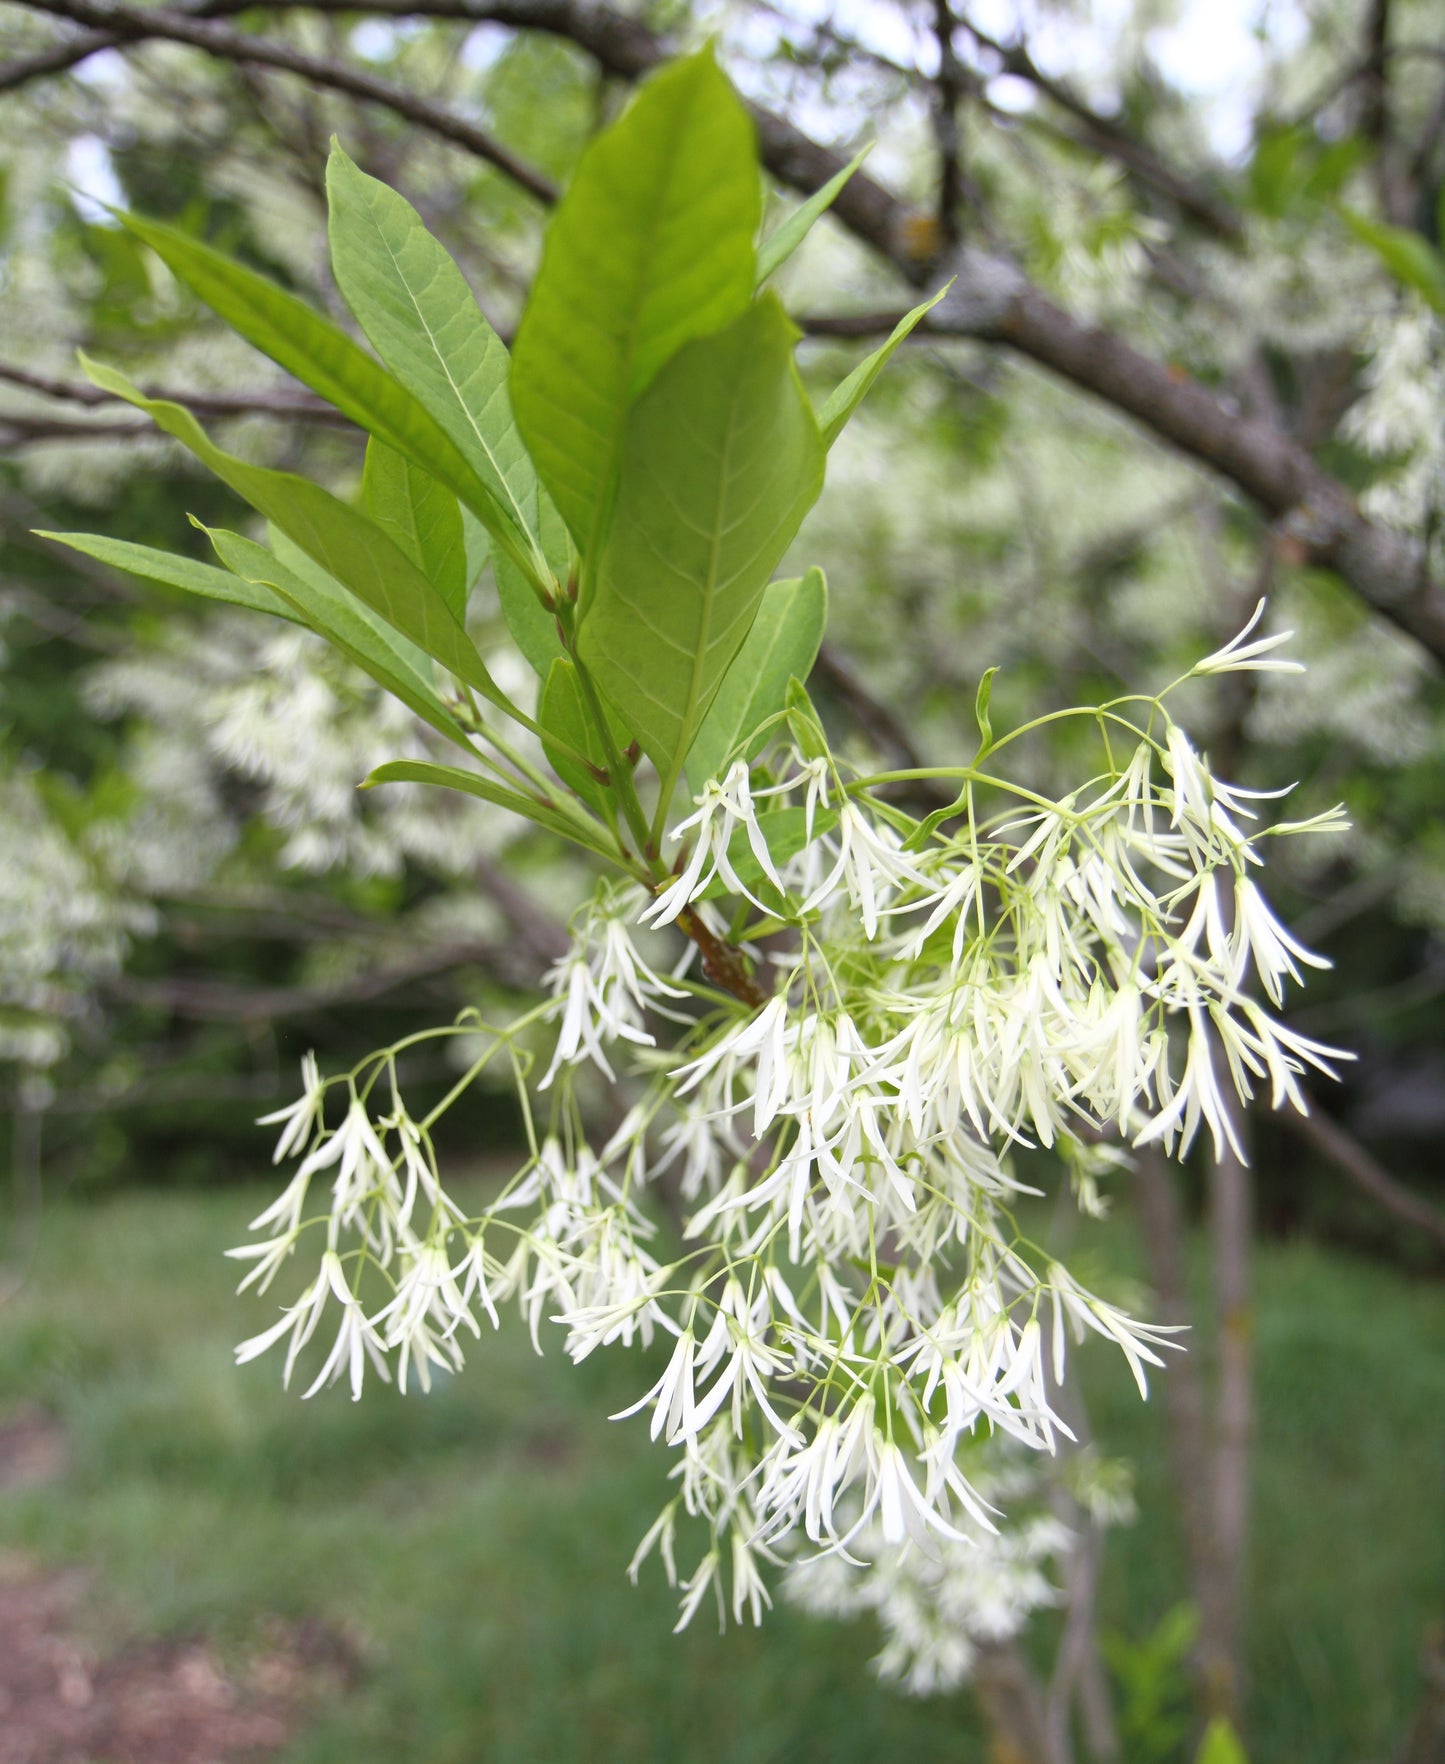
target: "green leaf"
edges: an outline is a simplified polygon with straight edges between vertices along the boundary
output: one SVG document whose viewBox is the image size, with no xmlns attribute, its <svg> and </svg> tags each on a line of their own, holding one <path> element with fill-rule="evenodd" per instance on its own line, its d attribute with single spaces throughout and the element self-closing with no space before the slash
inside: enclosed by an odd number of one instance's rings
<svg viewBox="0 0 1445 1764">
<path fill-rule="evenodd" d="M 460 508 L 454 495 L 407 459 L 373 438 L 367 444 L 363 476 L 363 501 L 367 514 L 429 580 L 458 619 L 464 619 L 469 579 L 466 542 Z"/>
<path fill-rule="evenodd" d="M 549 763 L 568 786 L 585 801 L 599 808 L 609 800 L 608 787 L 596 774 L 607 770 L 607 754 L 588 714 L 574 662 L 561 655 L 551 663 L 540 698 L 537 719 L 543 731 L 543 748 Z M 551 734 L 577 754 L 585 755 L 595 771 L 572 757 L 546 738 Z"/>
<path fill-rule="evenodd" d="M 795 676 L 788 681 L 785 697 L 785 702 L 790 730 L 797 746 L 806 759 L 827 758 L 830 752 L 822 723 L 803 682 Z"/>
<path fill-rule="evenodd" d="M 760 287 L 797 249 L 817 221 L 832 205 L 841 191 L 861 165 L 871 150 L 871 144 L 859 152 L 848 164 L 794 211 L 763 241 L 758 250 L 756 280 Z"/>
<path fill-rule="evenodd" d="M 1357 237 L 1373 250 L 1399 282 L 1419 293 L 1436 312 L 1445 314 L 1445 259 L 1419 233 L 1378 222 L 1347 208 L 1339 211 Z"/>
<path fill-rule="evenodd" d="M 802 578 L 773 582 L 765 590 L 752 627 L 724 677 L 687 756 L 686 769 L 691 788 L 698 792 L 709 778 L 719 776 L 731 756 L 748 757 L 748 738 L 785 706 L 789 678 L 808 676 L 821 643 L 827 617 L 827 591 L 822 571 L 813 567 Z"/>
<path fill-rule="evenodd" d="M 202 527 L 227 569 L 244 581 L 272 592 L 291 610 L 291 614 L 314 630 L 420 717 L 470 754 L 474 749 L 435 690 L 426 657 L 298 550 L 292 558 L 279 557 L 262 545 L 227 530 Z"/>
<path fill-rule="evenodd" d="M 494 575 L 502 612 L 512 638 L 539 676 L 545 679 L 552 662 L 564 650 L 555 612 L 542 604 L 521 572 L 503 555 L 494 560 Z M 540 535 L 546 555 L 566 554 L 568 543 L 566 528 L 551 501 L 543 495 L 539 501 Z"/>
<path fill-rule="evenodd" d="M 143 545 L 99 535 L 37 532 L 37 536 L 61 543 L 110 566 L 153 582 L 184 590 L 210 600 L 243 607 L 304 624 L 310 623 L 288 602 L 263 586 L 240 580 L 228 570 Z"/>
<path fill-rule="evenodd" d="M 724 331 L 690 344 L 670 362 L 635 408 L 627 424 L 616 507 L 592 603 L 585 608 L 578 637 L 580 657 L 656 766 L 666 802 L 702 719 L 757 613 L 768 579 L 821 488 L 825 453 L 791 355 L 797 332 L 769 292 Z"/>
<path fill-rule="evenodd" d="M 525 578 L 508 559 L 494 558 L 494 575 L 501 609 L 510 634 L 525 658 L 541 678 L 545 679 L 553 661 L 565 652 L 555 615 L 540 604 Z"/>
<path fill-rule="evenodd" d="M 364 514 L 347 506 L 322 488 L 292 474 L 249 464 L 213 445 L 183 406 L 143 396 L 122 374 L 80 356 L 92 382 L 148 412 L 161 428 L 184 444 L 224 482 L 288 536 L 350 592 L 456 676 L 513 715 L 513 707 L 492 680 L 463 626 L 437 590 L 390 538 Z"/>
<path fill-rule="evenodd" d="M 992 685 L 999 668 L 995 665 L 984 672 L 976 692 L 974 712 L 980 735 L 980 757 L 992 746 L 992 729 L 990 717 L 990 708 Z"/>
<path fill-rule="evenodd" d="M 645 82 L 624 115 L 590 144 L 547 231 L 542 259 L 515 341 L 510 384 L 517 422 L 542 479 L 591 567 L 609 516 L 628 407 L 682 345 L 728 325 L 747 306 L 754 284 L 761 188 L 752 124 L 709 50 L 672 64 Z"/>
<path fill-rule="evenodd" d="M 551 571 L 536 536 L 537 478 L 510 411 L 507 349 L 483 316 L 460 269 L 403 196 L 361 171 L 334 142 L 327 167 L 330 248 L 337 287 L 380 357 L 450 439 L 485 492 L 485 504 L 471 503 L 501 548 L 526 575 L 544 585 Z"/>
<path fill-rule="evenodd" d="M 592 834 L 585 820 L 571 818 L 552 805 L 496 784 L 474 772 L 428 762 L 397 761 L 384 764 L 371 773 L 363 784 L 364 788 L 395 782 L 416 782 L 459 791 L 501 806 L 597 854 L 615 861 L 618 855 L 599 825 Z"/>
<path fill-rule="evenodd" d="M 951 281 L 929 300 L 916 307 L 901 319 L 885 343 L 870 355 L 839 384 L 825 402 L 817 416 L 826 446 L 830 449 L 895 351 L 930 310 L 941 301 L 952 285 Z"/>
<path fill-rule="evenodd" d="M 124 226 L 151 247 L 177 276 L 242 336 L 372 435 L 408 457 L 469 504 L 488 528 L 528 558 L 532 549 L 524 533 L 515 530 L 491 483 L 475 469 L 424 404 L 351 338 L 295 296 L 188 235 L 163 224 L 122 213 Z"/>
<path fill-rule="evenodd" d="M 1215 1717 L 1209 1724 L 1197 1755 L 1196 1764 L 1248 1764 L 1247 1757 L 1233 1728 L 1224 1717 Z"/>
<path fill-rule="evenodd" d="M 478 581 L 490 555 L 491 550 L 489 535 L 468 507 L 458 504 L 462 523 L 466 586 L 468 597 Z"/>
</svg>

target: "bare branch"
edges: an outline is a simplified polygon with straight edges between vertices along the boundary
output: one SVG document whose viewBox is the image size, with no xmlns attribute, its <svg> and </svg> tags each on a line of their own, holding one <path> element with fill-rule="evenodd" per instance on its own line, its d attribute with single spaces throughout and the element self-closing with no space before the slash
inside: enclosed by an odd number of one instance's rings
<svg viewBox="0 0 1445 1764">
<path fill-rule="evenodd" d="M 43 443 L 154 438 L 156 432 L 150 423 L 127 421 L 91 421 L 62 417 L 49 417 L 0 413 L 0 448 L 11 449 Z"/>
<path fill-rule="evenodd" d="M 422 980 L 466 966 L 480 965 L 495 969 L 504 965 L 504 953 L 488 943 L 472 942 L 431 946 L 403 962 L 379 964 L 342 981 L 324 985 L 248 988 L 201 976 L 176 976 L 153 980 L 121 975 L 106 983 L 106 992 L 129 1003 L 161 1008 L 187 1020 L 232 1023 L 258 1023 L 348 1006 L 382 997 Z"/>
<path fill-rule="evenodd" d="M 1361 134 L 1378 149 L 1386 142 L 1390 131 L 1388 72 L 1388 44 L 1391 0 L 1370 0 L 1365 29 L 1365 51 L 1361 62 L 1363 91 L 1360 124 Z"/>
<path fill-rule="evenodd" d="M 966 88 L 964 73 L 955 51 L 953 37 L 955 21 L 949 0 L 933 0 L 933 22 L 940 63 L 932 88 L 932 109 L 934 132 L 939 157 L 938 220 L 939 236 L 946 249 L 956 248 L 960 239 L 960 211 L 963 193 L 959 108 Z"/>
<path fill-rule="evenodd" d="M 1340 1171 L 1354 1186 L 1393 1216 L 1430 1237 L 1439 1246 L 1445 1250 L 1445 1214 L 1393 1177 L 1357 1139 L 1317 1106 L 1307 1115 L 1282 1110 L 1276 1117 L 1278 1123 Z"/>
<path fill-rule="evenodd" d="M 511 153 L 478 126 L 433 101 L 342 62 L 305 54 L 284 44 L 160 8 L 135 8 L 105 0 L 22 0 L 29 8 L 110 33 L 121 45 L 147 39 L 172 41 L 200 49 L 218 59 L 271 67 L 389 110 L 490 163 L 546 205 L 556 200 L 557 191 L 551 181 Z"/>
<path fill-rule="evenodd" d="M 349 420 L 329 405 L 307 394 L 278 391 L 222 393 L 168 389 L 150 386 L 142 389 L 147 397 L 180 403 L 199 415 L 220 418 L 260 415 L 292 421 L 302 420 L 350 426 Z M 94 408 L 122 402 L 113 394 L 85 382 L 74 382 L 37 373 L 10 364 L 0 363 L 0 380 L 49 398 Z M 150 423 L 102 426 L 76 423 L 69 430 L 86 437 L 107 433 L 153 433 Z M 0 425 L 33 422 L 31 413 L 0 412 Z"/>
</svg>

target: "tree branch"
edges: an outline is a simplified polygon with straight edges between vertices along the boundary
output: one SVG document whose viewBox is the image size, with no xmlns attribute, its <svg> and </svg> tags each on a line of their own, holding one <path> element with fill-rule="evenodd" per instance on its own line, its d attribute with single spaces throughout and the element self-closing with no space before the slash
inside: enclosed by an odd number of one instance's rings
<svg viewBox="0 0 1445 1764">
<path fill-rule="evenodd" d="M 181 403 L 198 415 L 223 418 L 260 414 L 292 421 L 303 420 L 350 426 L 350 420 L 326 403 L 307 394 L 274 391 L 227 393 L 173 390 L 149 386 L 142 389 L 147 397 Z M 94 408 L 119 402 L 115 395 L 85 382 L 74 382 L 36 373 L 10 364 L 0 363 L 0 381 L 54 399 Z M 0 412 L 0 425 L 32 422 L 31 413 Z M 125 426 L 123 433 L 155 432 L 148 422 Z M 105 432 L 97 426 L 71 425 L 78 434 L 91 435 Z"/>
<path fill-rule="evenodd" d="M 1359 1141 L 1317 1106 L 1306 1116 L 1291 1110 L 1279 1112 L 1275 1120 L 1341 1172 L 1354 1186 L 1393 1216 L 1424 1233 L 1445 1250 L 1445 1215 L 1392 1176 Z"/>
<path fill-rule="evenodd" d="M 128 1003 L 161 1008 L 185 1019 L 205 1022 L 258 1023 L 356 1004 L 381 997 L 413 983 L 465 965 L 485 964 L 493 969 L 501 965 L 503 952 L 488 944 L 471 942 L 432 946 L 403 963 L 380 965 L 339 982 L 314 986 L 248 988 L 200 976 L 177 976 L 153 981 L 122 974 L 106 983 L 106 991 Z"/>
<path fill-rule="evenodd" d="M 960 215 L 963 195 L 962 150 L 959 109 L 965 90 L 965 79 L 955 51 L 953 37 L 955 21 L 949 0 L 933 0 L 933 24 L 940 64 L 932 86 L 931 103 L 935 139 L 939 160 L 939 177 L 937 219 L 940 239 L 948 250 L 956 248 L 961 238 Z"/>
<path fill-rule="evenodd" d="M 997 57 L 1003 71 L 1027 82 L 1080 124 L 1084 135 L 1083 144 L 1118 161 L 1209 232 L 1234 244 L 1242 241 L 1244 229 L 1238 213 L 1222 198 L 1171 168 L 1154 150 L 1138 139 L 1120 119 L 1100 113 L 1084 102 L 1067 83 L 1049 76 L 1038 67 L 1022 39 L 1008 45 L 997 40 L 965 16 L 962 24 L 976 42 Z"/>
<path fill-rule="evenodd" d="M 1365 518 L 1346 486 L 1316 464 L 1308 452 L 1270 424 L 1242 416 L 1229 403 L 1174 367 L 1143 355 L 1122 338 L 1074 318 L 1034 286 L 1010 260 L 971 244 L 941 259 L 926 248 L 934 228 L 920 228 L 908 205 L 860 170 L 841 191 L 833 212 L 859 239 L 880 251 L 914 286 L 956 276 L 952 291 L 930 316 L 932 332 L 1004 344 L 1138 420 L 1155 435 L 1224 476 L 1299 542 L 1311 563 L 1335 570 L 1374 610 L 1411 634 L 1440 661 L 1445 662 L 1445 588 L 1430 578 L 1420 545 Z M 25 0 L 34 8 L 110 29 L 130 42 L 154 34 L 318 78 L 397 110 L 496 164 L 511 160 L 490 138 L 447 111 L 368 76 L 177 14 L 106 5 L 101 0 Z M 365 6 L 320 0 L 308 10 L 457 18 L 549 32 L 575 42 L 614 75 L 633 79 L 665 58 L 670 45 L 644 25 L 594 0 L 375 0 Z M 767 109 L 752 105 L 763 162 L 776 178 L 803 193 L 812 193 L 843 167 L 840 157 Z M 537 175 L 522 167 L 524 184 L 537 190 Z"/>
<path fill-rule="evenodd" d="M 161 8 L 135 8 L 105 0 L 21 0 L 28 8 L 110 33 L 119 46 L 150 38 L 171 41 L 198 48 L 221 60 L 271 67 L 387 109 L 490 163 L 546 205 L 556 200 L 556 186 L 476 125 L 431 100 L 344 63 L 302 53 L 286 45 Z"/>
</svg>

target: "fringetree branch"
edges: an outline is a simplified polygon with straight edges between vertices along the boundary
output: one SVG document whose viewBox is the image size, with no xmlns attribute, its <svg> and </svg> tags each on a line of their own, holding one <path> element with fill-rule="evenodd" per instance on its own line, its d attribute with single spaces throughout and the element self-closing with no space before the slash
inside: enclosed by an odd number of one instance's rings
<svg viewBox="0 0 1445 1764">
<path fill-rule="evenodd" d="M 955 277 L 951 292 L 929 317 L 932 332 L 1003 344 L 1125 413 L 1178 450 L 1215 470 L 1281 525 L 1312 563 L 1336 571 L 1372 609 L 1415 637 L 1436 659 L 1445 662 L 1445 587 L 1432 579 L 1420 545 L 1364 517 L 1349 489 L 1274 425 L 1241 415 L 1227 400 L 1171 365 L 1145 356 L 1122 338 L 1074 317 L 1050 299 L 1001 253 L 971 243 L 941 257 L 925 247 L 937 231 L 865 172 L 858 172 L 841 192 L 833 211 L 841 223 L 890 261 L 913 286 Z M 25 0 L 32 7 L 135 42 L 151 34 L 298 73 L 407 115 L 507 170 L 513 159 L 480 130 L 425 100 L 361 73 L 171 11 L 150 11 L 86 0 Z M 648 27 L 593 0 L 507 0 L 485 5 L 469 0 L 399 0 L 362 7 L 323 0 L 305 10 L 455 18 L 542 31 L 573 41 L 617 77 L 634 78 L 665 59 L 671 45 Z M 779 182 L 811 194 L 842 168 L 842 159 L 783 118 L 753 105 L 763 163 Z M 518 181 L 540 195 L 551 187 L 524 166 Z"/>
</svg>

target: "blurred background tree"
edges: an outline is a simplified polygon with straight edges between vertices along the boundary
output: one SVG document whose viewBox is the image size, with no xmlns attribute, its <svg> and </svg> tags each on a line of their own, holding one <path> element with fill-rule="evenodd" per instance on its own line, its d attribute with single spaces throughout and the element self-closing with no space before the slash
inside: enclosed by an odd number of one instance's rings
<svg viewBox="0 0 1445 1764">
<path fill-rule="evenodd" d="M 1311 1706 L 1300 1643 L 1283 1665 L 1263 1621 L 1249 1507 L 1283 1472 L 1254 1452 L 1280 1370 L 1255 1356 L 1254 1242 L 1327 1245 L 1338 1282 L 1318 1273 L 1303 1316 L 1328 1313 L 1367 1260 L 1409 1291 L 1445 1267 L 1445 699 L 1445 259 L 1445 32 L 1430 0 L 1096 0 L 611 7 L 596 0 L 381 0 L 369 6 L 30 0 L 0 8 L 0 1084 L 13 1155 L 12 1264 L 22 1278 L 42 1207 L 67 1187 L 92 1201 L 139 1184 L 189 1188 L 257 1174 L 255 1114 L 287 1095 L 302 1051 L 336 1065 L 415 1024 L 536 984 L 587 879 L 481 804 L 353 787 L 411 739 L 405 714 L 303 632 L 276 632 L 48 546 L 32 530 L 77 527 L 205 555 L 186 517 L 235 518 L 227 496 L 176 447 L 80 378 L 78 346 L 190 405 L 246 456 L 358 484 L 360 440 L 200 309 L 106 206 L 172 219 L 341 316 L 326 270 L 323 176 L 328 138 L 406 194 L 455 255 L 504 335 L 520 310 L 551 196 L 637 76 L 710 31 L 755 112 L 776 215 L 871 142 L 871 157 L 783 276 L 807 372 L 829 383 L 926 288 L 957 278 L 841 443 L 797 554 L 829 569 L 834 623 L 810 686 L 839 739 L 903 765 L 972 751 L 974 690 L 990 665 L 1000 721 L 1165 680 L 1236 630 L 1264 595 L 1310 669 L 1305 677 L 1228 676 L 1187 708 L 1219 772 L 1266 791 L 1301 779 L 1298 815 L 1346 801 L 1353 835 L 1309 848 L 1276 884 L 1298 932 L 1337 964 L 1291 1020 L 1360 1056 L 1311 1118 L 1259 1116 L 1251 1166 L 1141 1162 L 1120 1190 L 1158 1317 L 1195 1322 L 1210 1347 L 1163 1377 L 1156 1432 L 1119 1439 L 1095 1416 L 1101 1450 L 1136 1454 L 1142 1499 L 1169 1502 L 1170 1565 L 1139 1601 L 1076 1498 L 1061 1618 L 1026 1644 L 983 1649 L 974 1678 L 989 1732 L 1027 1759 L 1182 1757 L 1210 1713 L 1242 1725 L 1260 1758 L 1440 1757 L 1412 1660 L 1445 1595 L 1445 1461 L 1437 1400 L 1404 1484 L 1370 1486 L 1400 1533 L 1408 1583 L 1371 1577 L 1395 1652 L 1343 1700 Z M 456 1118 L 454 1155 L 481 1163 L 515 1143 L 513 1107 L 501 1093 Z M 1332 1421 L 1328 1378 L 1297 1396 L 1303 1431 L 1386 1423 Z M 522 673 L 500 622 L 479 626 L 498 677 Z M 1042 785 L 1071 755 L 1035 750 Z"/>
</svg>

